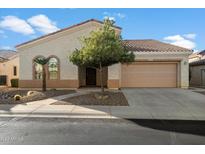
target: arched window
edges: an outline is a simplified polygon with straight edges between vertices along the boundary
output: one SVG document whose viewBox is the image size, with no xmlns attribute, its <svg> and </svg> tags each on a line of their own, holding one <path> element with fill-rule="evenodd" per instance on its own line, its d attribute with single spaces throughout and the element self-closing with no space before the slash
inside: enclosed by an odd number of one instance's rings
<svg viewBox="0 0 205 154">
<path fill-rule="evenodd" d="M 58 79 L 59 77 L 58 73 L 59 75 L 59 60 L 55 57 L 50 57 L 49 61 L 48 62 L 48 70 L 49 76 L 48 74 L 49 78 L 50 79 Z"/>
<path fill-rule="evenodd" d="M 43 56 L 39 56 L 37 57 L 33 60 L 33 67 L 34 79 L 42 79 L 42 69 L 43 71 L 42 65 L 39 64 L 35 62 L 34 63 L 35 59 L 42 58 L 43 58 Z"/>
</svg>

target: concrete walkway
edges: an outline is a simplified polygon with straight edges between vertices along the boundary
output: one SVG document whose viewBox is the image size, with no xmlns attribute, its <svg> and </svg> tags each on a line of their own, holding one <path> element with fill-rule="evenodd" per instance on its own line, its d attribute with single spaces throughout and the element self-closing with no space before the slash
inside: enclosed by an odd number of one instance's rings
<svg viewBox="0 0 205 154">
<path fill-rule="evenodd" d="M 17 117 L 15 116 L 24 117 L 52 117 L 75 118 L 105 118 L 109 119 L 116 118 L 142 119 L 162 119 L 195 120 L 205 120 L 205 95 L 197 93 L 192 90 L 176 89 L 165 89 L 167 88 L 159 89 L 161 88 L 151 89 L 145 88 L 143 89 L 123 89 L 122 91 L 127 99 L 130 106 L 94 106 L 86 105 L 88 106 L 66 105 L 49 105 L 52 103 L 56 102 L 65 98 L 67 98 L 88 93 L 88 90 L 81 90 L 74 94 L 69 94 L 51 98 L 44 100 L 15 105 L 0 105 L 0 117 Z"/>
</svg>

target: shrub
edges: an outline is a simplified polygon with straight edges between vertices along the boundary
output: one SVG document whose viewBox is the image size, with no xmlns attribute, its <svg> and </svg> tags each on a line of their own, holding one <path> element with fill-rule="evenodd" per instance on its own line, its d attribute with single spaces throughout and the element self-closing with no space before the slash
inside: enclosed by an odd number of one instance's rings
<svg viewBox="0 0 205 154">
<path fill-rule="evenodd" d="M 11 87 L 18 87 L 19 79 L 11 79 Z"/>
<path fill-rule="evenodd" d="M 14 96 L 14 100 L 17 101 L 19 101 L 22 97 L 21 96 L 17 94 L 17 95 Z"/>
</svg>

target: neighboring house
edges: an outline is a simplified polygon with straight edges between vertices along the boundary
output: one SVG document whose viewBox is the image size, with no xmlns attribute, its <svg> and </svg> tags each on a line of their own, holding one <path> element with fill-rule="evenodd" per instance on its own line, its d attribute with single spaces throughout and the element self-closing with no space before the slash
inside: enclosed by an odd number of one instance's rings
<svg viewBox="0 0 205 154">
<path fill-rule="evenodd" d="M 201 55 L 201 59 L 205 59 L 205 50 L 202 50 L 199 54 Z"/>
<path fill-rule="evenodd" d="M 200 60 L 201 58 L 202 60 L 202 54 L 201 56 L 200 52 L 194 52 L 196 53 L 192 53 L 189 57 L 189 63 Z"/>
<path fill-rule="evenodd" d="M 10 79 L 11 81 L 11 79 L 15 79 L 19 77 L 19 59 L 18 55 L 15 51 L 11 50 L 0 50 L 0 85 L 12 86 L 11 85 Z"/>
<path fill-rule="evenodd" d="M 79 39 L 83 36 L 88 36 L 90 32 L 102 26 L 103 22 L 92 19 L 81 23 L 58 31 L 24 43 L 16 46 L 20 59 L 20 70 L 19 83 L 20 87 L 41 87 L 42 71 L 42 67 L 34 63 L 34 59 L 40 56 L 51 57 L 47 67 L 47 85 L 51 88 L 78 88 L 82 86 L 100 86 L 99 77 L 99 71 L 92 68 L 88 68 L 78 67 L 74 65 L 68 60 L 68 56 L 77 48 L 81 47 Z M 154 40 L 124 40 L 123 43 L 127 48 L 135 53 L 137 61 L 129 64 L 116 64 L 104 69 L 103 73 L 104 77 L 104 85 L 110 88 L 137 87 L 174 87 L 187 88 L 189 85 L 188 57 L 192 52 L 191 50 Z M 117 33 L 121 33 L 121 28 L 116 26 L 114 28 Z"/>
<path fill-rule="evenodd" d="M 205 50 L 198 52 L 196 52 L 192 53 L 189 57 L 189 63 L 196 61 L 198 61 L 202 59 L 205 59 Z"/>
<path fill-rule="evenodd" d="M 199 87 L 205 87 L 205 50 L 202 51 L 196 54 L 201 57 L 199 59 L 194 61 L 190 61 L 189 65 L 190 67 L 190 86 Z"/>
</svg>

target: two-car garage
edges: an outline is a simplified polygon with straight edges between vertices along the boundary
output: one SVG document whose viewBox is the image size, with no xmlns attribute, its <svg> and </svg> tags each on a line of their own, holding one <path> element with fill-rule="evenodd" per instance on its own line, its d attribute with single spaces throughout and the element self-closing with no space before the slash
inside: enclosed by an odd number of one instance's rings
<svg viewBox="0 0 205 154">
<path fill-rule="evenodd" d="M 134 63 L 121 65 L 121 87 L 177 87 L 177 62 L 136 62 Z"/>
</svg>

